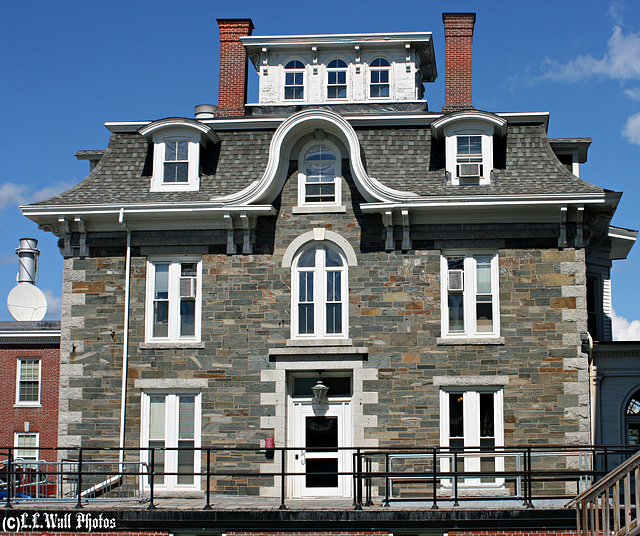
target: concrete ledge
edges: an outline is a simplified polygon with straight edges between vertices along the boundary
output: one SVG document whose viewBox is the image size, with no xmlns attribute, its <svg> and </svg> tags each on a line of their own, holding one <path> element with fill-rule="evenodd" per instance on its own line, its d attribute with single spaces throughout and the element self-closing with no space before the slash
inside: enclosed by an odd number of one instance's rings
<svg viewBox="0 0 640 536">
<path fill-rule="evenodd" d="M 433 376 L 433 382 L 434 386 L 486 386 L 509 385 L 509 377 L 506 375 L 484 375 L 482 376 Z"/>
<path fill-rule="evenodd" d="M 437 338 L 436 343 L 439 346 L 473 345 L 505 345 L 505 337 L 488 337 L 484 338 L 478 337 L 458 337 L 456 338 Z"/>
<path fill-rule="evenodd" d="M 142 389 L 204 389 L 208 388 L 208 380 L 203 378 L 184 378 L 182 379 L 136 379 L 134 383 L 135 388 Z"/>
<path fill-rule="evenodd" d="M 353 346 L 353 339 L 289 339 L 285 342 L 287 347 L 320 347 L 343 346 Z"/>
<path fill-rule="evenodd" d="M 345 204 L 340 206 L 301 206 L 292 207 L 292 214 L 319 214 L 342 213 L 346 213 L 346 208 Z"/>
<path fill-rule="evenodd" d="M 142 349 L 205 349 L 205 342 L 193 342 L 166 342 L 158 343 L 154 342 L 150 343 L 140 343 L 139 348 Z"/>
<path fill-rule="evenodd" d="M 269 356 L 287 355 L 304 356 L 333 355 L 368 354 L 368 348 L 364 347 L 329 346 L 313 346 L 309 347 L 301 347 L 273 348 L 269 349 Z"/>
</svg>

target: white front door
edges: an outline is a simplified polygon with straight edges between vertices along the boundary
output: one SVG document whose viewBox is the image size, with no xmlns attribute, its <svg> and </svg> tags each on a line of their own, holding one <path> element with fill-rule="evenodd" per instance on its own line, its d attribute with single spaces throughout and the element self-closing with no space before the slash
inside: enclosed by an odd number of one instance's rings
<svg viewBox="0 0 640 536">
<path fill-rule="evenodd" d="M 331 402 L 319 404 L 308 401 L 292 401 L 291 406 L 289 433 L 289 444 L 297 449 L 290 451 L 289 460 L 293 472 L 302 474 L 290 478 L 291 497 L 350 497 L 352 476 L 348 474 L 338 474 L 351 472 L 353 451 L 338 448 L 351 446 L 351 413 L 349 401 Z"/>
</svg>

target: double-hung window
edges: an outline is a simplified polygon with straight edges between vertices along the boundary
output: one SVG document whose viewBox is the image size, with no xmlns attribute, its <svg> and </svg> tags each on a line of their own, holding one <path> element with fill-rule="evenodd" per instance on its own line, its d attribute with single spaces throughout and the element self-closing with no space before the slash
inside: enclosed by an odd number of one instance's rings
<svg viewBox="0 0 640 536">
<path fill-rule="evenodd" d="M 345 338 L 347 333 L 347 265 L 343 254 L 336 248 L 323 244 L 317 244 L 301 252 L 293 263 L 293 279 L 294 283 L 292 321 L 292 338 Z"/>
<path fill-rule="evenodd" d="M 443 254 L 441 261 L 442 289 L 442 337 L 499 337 L 498 255 L 494 253 Z"/>
<path fill-rule="evenodd" d="M 484 176 L 483 164 L 482 141 L 482 136 L 478 135 L 460 135 L 456 137 L 457 148 L 456 159 L 456 175 L 460 180 L 460 184 L 464 184 L 465 180 L 477 183 L 480 177 Z"/>
<path fill-rule="evenodd" d="M 166 260 L 160 259 L 147 261 L 147 316 L 146 320 L 147 342 L 163 342 L 196 341 L 200 339 L 201 297 L 201 259 Z"/>
<path fill-rule="evenodd" d="M 196 475 L 200 470 L 201 420 L 201 393 L 143 393 L 142 402 L 142 423 L 141 446 L 145 449 L 154 449 L 153 456 L 154 485 L 165 488 L 200 488 L 200 483 Z M 150 450 L 144 450 L 143 461 L 150 464 L 151 460 Z"/>
<path fill-rule="evenodd" d="M 291 60 L 285 65 L 284 70 L 285 74 L 284 95 L 284 100 L 302 100 L 304 97 L 304 64 L 298 60 Z"/>
<path fill-rule="evenodd" d="M 14 456 L 15 458 L 27 463 L 34 463 L 38 461 L 39 433 L 35 432 L 16 432 L 14 438 L 14 445 L 15 449 Z"/>
<path fill-rule="evenodd" d="M 41 367 L 41 359 L 37 358 L 33 358 L 19 357 L 17 361 L 17 382 L 16 405 L 40 405 Z"/>
<path fill-rule="evenodd" d="M 494 387 L 461 389 L 452 387 L 440 391 L 441 447 L 448 447 L 449 456 L 443 457 L 443 470 L 448 471 L 455 460 L 457 472 L 498 472 L 504 470 L 504 458 L 494 456 L 496 448 L 504 446 L 503 402 L 503 390 Z M 467 485 L 492 484 L 501 484 L 505 481 L 490 475 L 479 477 L 467 478 L 462 481 Z"/>
<path fill-rule="evenodd" d="M 299 182 L 299 205 L 339 205 L 341 201 L 341 185 L 340 181 L 341 167 L 341 162 L 336 150 L 326 144 L 317 144 L 302 152 L 303 157 L 300 163 L 302 171 Z"/>
<path fill-rule="evenodd" d="M 327 95 L 328 99 L 346 99 L 347 95 L 347 65 L 345 61 L 340 59 L 334 59 L 328 63 L 327 70 L 328 79 L 327 88 Z"/>
<path fill-rule="evenodd" d="M 370 64 L 370 98 L 386 98 L 390 96 L 389 76 L 390 72 L 390 62 L 384 58 L 375 58 Z"/>
<path fill-rule="evenodd" d="M 189 179 L 189 157 L 188 159 L 189 144 L 189 140 L 168 140 L 164 142 L 164 160 L 163 183 L 187 183 Z"/>
</svg>

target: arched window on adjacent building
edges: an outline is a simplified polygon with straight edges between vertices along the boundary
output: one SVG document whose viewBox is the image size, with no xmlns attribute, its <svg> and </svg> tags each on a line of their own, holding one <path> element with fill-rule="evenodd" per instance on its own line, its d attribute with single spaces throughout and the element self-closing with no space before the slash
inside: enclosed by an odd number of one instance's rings
<svg viewBox="0 0 640 536">
<path fill-rule="evenodd" d="M 347 64 L 344 60 L 338 59 L 334 59 L 327 64 L 327 95 L 328 99 L 346 99 L 347 95 Z"/>
<path fill-rule="evenodd" d="M 389 83 L 389 77 L 390 65 L 389 61 L 384 58 L 375 58 L 370 64 L 370 98 L 385 98 L 390 96 Z"/>
<path fill-rule="evenodd" d="M 292 284 L 293 288 L 292 305 L 292 338 L 343 338 L 347 336 L 348 287 L 347 274 L 347 263 L 344 253 L 334 245 L 324 242 L 314 242 L 295 256 L 292 266 Z"/>
<path fill-rule="evenodd" d="M 285 73 L 284 96 L 284 100 L 302 100 L 304 97 L 304 64 L 298 60 L 291 60 L 284 66 Z"/>
<path fill-rule="evenodd" d="M 629 400 L 625 409 L 625 423 L 627 444 L 634 445 L 640 445 L 640 389 L 638 389 Z"/>
</svg>

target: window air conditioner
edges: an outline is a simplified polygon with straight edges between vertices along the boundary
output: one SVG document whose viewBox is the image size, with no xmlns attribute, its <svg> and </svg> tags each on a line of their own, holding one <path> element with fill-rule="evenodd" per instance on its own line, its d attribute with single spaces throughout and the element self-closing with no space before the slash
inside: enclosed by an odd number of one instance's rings
<svg viewBox="0 0 640 536">
<path fill-rule="evenodd" d="M 195 298 L 196 290 L 196 277 L 180 277 L 180 298 Z"/>
<path fill-rule="evenodd" d="M 480 177 L 481 173 L 481 164 L 477 163 L 466 163 L 462 164 L 458 164 L 458 177 Z"/>
<path fill-rule="evenodd" d="M 463 291 L 463 270 L 449 270 L 448 275 L 448 291 Z"/>
</svg>

